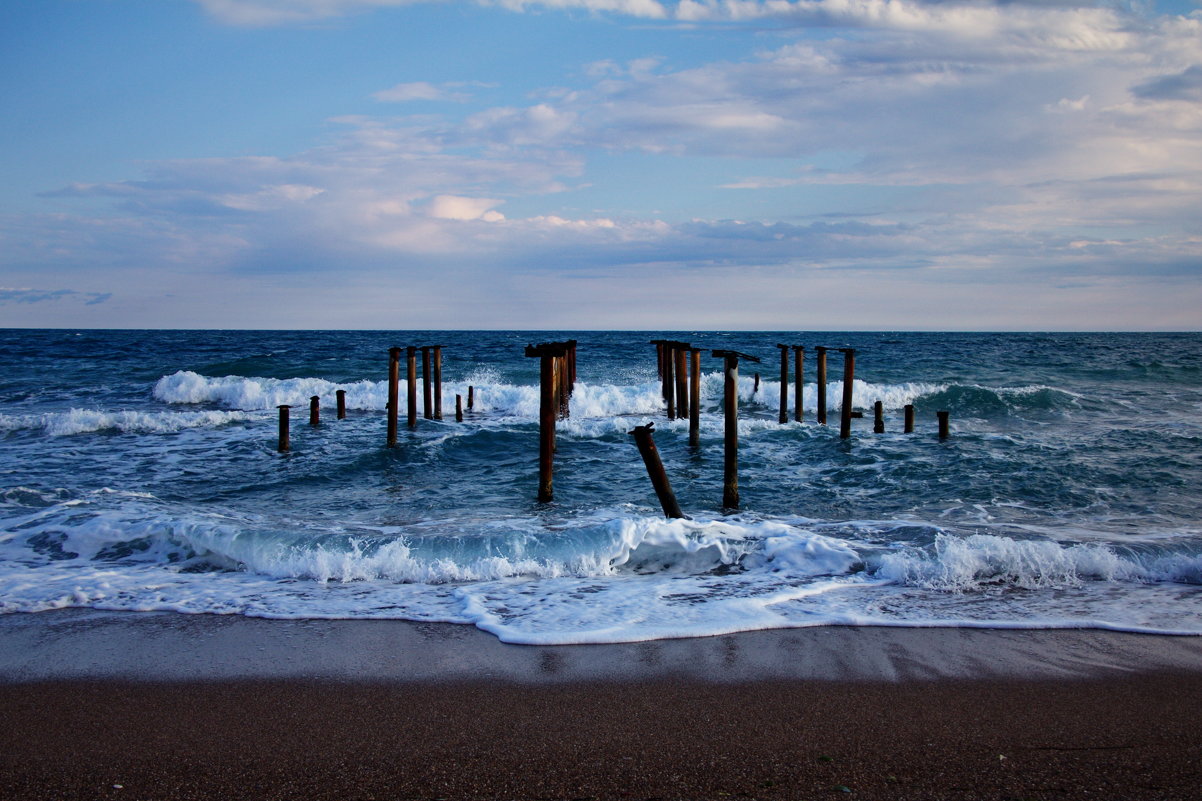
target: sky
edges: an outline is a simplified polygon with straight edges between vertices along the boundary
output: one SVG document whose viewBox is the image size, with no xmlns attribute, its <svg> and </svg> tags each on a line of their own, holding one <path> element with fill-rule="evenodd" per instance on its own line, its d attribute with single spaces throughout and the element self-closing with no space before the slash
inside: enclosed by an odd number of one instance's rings
<svg viewBox="0 0 1202 801">
<path fill-rule="evenodd" d="M 1079 3 L 1069 0 L 51 0 L 0 1 L 0 327 L 329 329 L 1202 330 L 1202 8 L 1196 0 Z"/>
</svg>

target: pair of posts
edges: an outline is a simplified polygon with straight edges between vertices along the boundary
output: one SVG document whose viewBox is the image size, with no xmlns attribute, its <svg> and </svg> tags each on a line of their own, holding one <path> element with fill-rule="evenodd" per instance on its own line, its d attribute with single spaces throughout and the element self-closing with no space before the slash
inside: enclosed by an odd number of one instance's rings
<svg viewBox="0 0 1202 801">
<path fill-rule="evenodd" d="M 780 350 L 781 361 L 780 374 L 780 402 L 778 422 L 784 425 L 788 420 L 788 388 L 789 350 L 793 351 L 795 365 L 794 372 L 794 391 L 795 403 L 794 418 L 796 422 L 801 422 L 803 418 L 803 386 L 805 347 L 797 345 L 787 345 L 778 343 L 777 346 Z"/>
<path fill-rule="evenodd" d="M 556 446 L 556 419 L 569 415 L 568 398 L 571 392 L 575 357 L 575 341 L 527 345 L 524 356 L 540 359 L 540 400 L 539 423 L 540 442 L 539 455 L 539 478 L 538 503 L 549 503 L 553 498 L 553 463 Z"/>
</svg>

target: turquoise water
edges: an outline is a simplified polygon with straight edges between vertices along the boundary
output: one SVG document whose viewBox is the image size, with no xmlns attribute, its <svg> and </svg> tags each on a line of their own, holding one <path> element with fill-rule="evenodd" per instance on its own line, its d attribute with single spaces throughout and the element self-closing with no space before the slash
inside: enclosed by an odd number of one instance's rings
<svg viewBox="0 0 1202 801">
<path fill-rule="evenodd" d="M 472 623 L 512 642 L 602 642 L 824 624 L 1079 626 L 1185 633 L 1202 633 L 1202 336 L 1195 334 L 956 334 L 789 332 L 129 332 L 9 330 L 0 338 L 0 612 L 73 606 L 297 617 L 387 617 Z M 578 378 L 570 419 L 560 422 L 553 503 L 537 504 L 538 362 L 522 355 L 526 343 L 577 338 Z M 445 419 L 402 428 L 397 448 L 384 448 L 388 347 L 442 344 Z M 681 339 L 703 348 L 701 445 L 689 447 L 686 421 L 670 421 L 664 413 L 651 338 Z M 709 349 L 736 349 L 764 360 L 740 365 L 740 512 L 722 510 L 721 362 Z M 866 411 L 846 442 L 837 436 L 842 355 L 830 353 L 830 427 L 815 424 L 814 345 L 857 348 L 855 406 Z M 804 422 L 777 423 L 779 342 L 807 346 Z M 629 431 L 648 421 L 687 521 L 665 521 Z M 291 454 L 276 453 L 277 403 L 293 403 Z M 454 397 L 472 385 L 478 402 L 462 423 L 454 422 Z M 307 423 L 308 398 L 320 395 L 324 422 L 314 430 Z M 936 438 L 935 411 L 951 411 L 952 438 Z M 872 403 L 885 405 L 886 434 L 872 433 Z M 917 409 L 917 433 L 901 434 L 902 407 Z M 334 392 L 347 390 L 348 419 L 334 420 Z"/>
</svg>

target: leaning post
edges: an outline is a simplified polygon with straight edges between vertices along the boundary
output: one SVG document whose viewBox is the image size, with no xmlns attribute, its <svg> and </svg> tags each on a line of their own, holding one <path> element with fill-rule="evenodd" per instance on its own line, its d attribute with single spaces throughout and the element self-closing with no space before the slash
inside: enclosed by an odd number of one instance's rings
<svg viewBox="0 0 1202 801">
<path fill-rule="evenodd" d="M 635 427 L 630 433 L 634 437 L 665 516 L 670 519 L 678 519 L 684 517 L 670 484 L 653 439 L 653 424 Z"/>
<path fill-rule="evenodd" d="M 290 451 L 289 423 L 290 405 L 279 405 L 278 453 L 286 453 Z"/>
<path fill-rule="evenodd" d="M 839 348 L 844 355 L 844 366 L 840 437 L 846 439 L 850 437 L 853 399 L 853 391 L 855 356 L 855 348 Z"/>
<path fill-rule="evenodd" d="M 794 417 L 795 421 L 802 422 L 803 418 L 803 383 L 805 350 L 804 346 L 793 345 L 793 349 L 795 357 L 795 373 L 794 377 L 795 385 L 795 396 L 794 400 L 795 404 Z"/>
<path fill-rule="evenodd" d="M 395 447 L 397 442 L 397 429 L 399 398 L 399 362 L 401 347 L 394 347 L 389 349 L 389 371 L 387 423 L 387 447 Z"/>
<path fill-rule="evenodd" d="M 818 424 L 827 425 L 827 359 L 826 354 L 827 348 L 823 346 L 817 346 L 815 350 L 817 354 L 816 368 L 817 374 L 816 378 L 817 388 L 817 404 L 816 417 Z"/>
<path fill-rule="evenodd" d="M 759 363 L 759 359 L 736 351 L 714 350 L 711 355 L 724 359 L 724 473 L 723 504 L 724 508 L 737 509 L 739 505 L 738 473 L 738 366 L 740 357 Z"/>
<path fill-rule="evenodd" d="M 788 360 L 789 346 L 778 342 L 777 346 L 780 350 L 780 405 L 778 419 L 779 424 L 785 424 L 788 420 Z"/>
</svg>

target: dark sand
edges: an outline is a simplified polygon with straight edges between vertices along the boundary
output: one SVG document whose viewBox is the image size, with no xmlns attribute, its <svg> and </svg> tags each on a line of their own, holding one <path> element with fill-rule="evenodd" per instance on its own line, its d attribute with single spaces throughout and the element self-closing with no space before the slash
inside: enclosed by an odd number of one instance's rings
<svg viewBox="0 0 1202 801">
<path fill-rule="evenodd" d="M 827 628 L 624 645 L 541 648 L 509 646 L 469 627 L 383 622 L 281 621 L 67 611 L 0 618 L 0 799 L 705 798 L 1202 799 L 1202 639 L 1075 631 L 1046 632 Z"/>
</svg>

